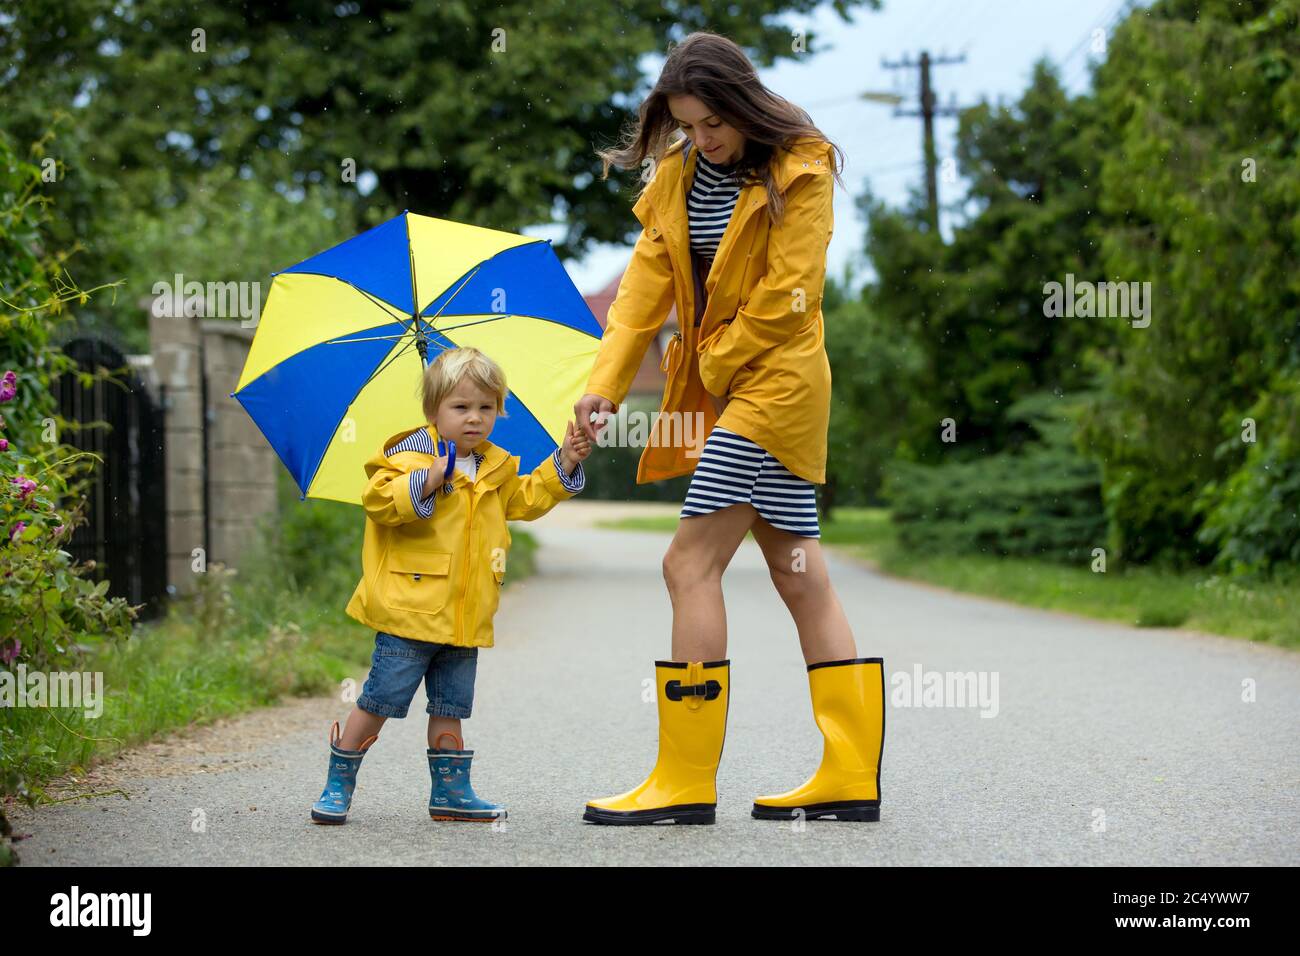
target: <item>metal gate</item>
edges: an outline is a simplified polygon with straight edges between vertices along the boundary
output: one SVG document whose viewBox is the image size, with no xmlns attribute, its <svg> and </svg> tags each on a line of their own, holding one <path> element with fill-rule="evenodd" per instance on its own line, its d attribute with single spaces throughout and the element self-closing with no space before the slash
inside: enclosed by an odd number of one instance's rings
<svg viewBox="0 0 1300 956">
<path fill-rule="evenodd" d="M 98 379 L 86 388 L 72 375 L 61 376 L 54 385 L 63 418 L 89 426 L 69 431 L 67 443 L 101 457 L 87 490 L 87 522 L 75 529 L 67 549 L 77 561 L 95 560 L 95 580 L 109 579 L 109 595 L 122 597 L 133 604 L 144 604 L 139 617 L 150 618 L 160 611 L 166 592 L 166 516 L 163 413 L 137 374 L 128 367 L 124 355 L 110 343 L 94 338 L 76 338 L 62 348 L 86 373 L 101 367 L 112 371 L 117 382 Z"/>
</svg>

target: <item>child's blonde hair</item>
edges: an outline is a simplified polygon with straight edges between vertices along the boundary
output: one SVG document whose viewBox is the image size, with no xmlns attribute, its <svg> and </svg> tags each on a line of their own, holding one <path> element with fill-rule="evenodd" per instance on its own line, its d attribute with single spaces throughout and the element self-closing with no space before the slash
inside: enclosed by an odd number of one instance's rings
<svg viewBox="0 0 1300 956">
<path fill-rule="evenodd" d="M 498 364 L 481 351 L 472 347 L 465 346 L 443 351 L 425 368 L 422 379 L 422 406 L 427 421 L 434 422 L 437 410 L 442 402 L 460 383 L 466 376 L 476 386 L 497 397 L 497 414 L 506 418 L 505 403 L 508 392 L 504 373 Z"/>
</svg>

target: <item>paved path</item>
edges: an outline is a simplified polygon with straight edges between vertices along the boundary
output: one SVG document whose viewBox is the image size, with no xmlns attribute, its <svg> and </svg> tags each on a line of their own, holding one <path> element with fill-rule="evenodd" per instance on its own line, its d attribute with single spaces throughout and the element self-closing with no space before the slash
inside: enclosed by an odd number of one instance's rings
<svg viewBox="0 0 1300 956">
<path fill-rule="evenodd" d="M 542 542 L 539 575 L 507 590 L 498 616 L 496 648 L 482 652 L 474 718 L 466 724 L 479 791 L 511 809 L 506 826 L 436 823 L 427 818 L 428 779 L 422 690 L 406 720 L 390 722 L 362 768 L 351 817 L 345 827 L 313 827 L 307 814 L 325 779 L 327 723 L 349 709 L 337 700 L 296 701 L 150 746 L 167 757 L 106 777 L 129 793 L 12 813 L 26 864 L 681 864 L 1295 864 L 1300 861 L 1300 654 L 1184 631 L 1141 630 L 968 597 L 884 577 L 849 559 L 832 558 L 832 575 L 864 656 L 884 656 L 887 679 L 922 670 L 997 673 L 997 716 L 982 717 L 978 707 L 888 707 L 879 824 L 809 822 L 803 829 L 749 818 L 752 795 L 794 787 L 814 768 L 821 751 L 794 631 L 752 540 L 746 540 L 724 580 L 731 634 L 732 696 L 715 827 L 597 827 L 580 822 L 584 800 L 634 787 L 654 762 L 655 704 L 641 702 L 641 682 L 669 650 L 670 611 L 659 568 L 668 535 L 591 529 L 589 516 L 619 511 L 618 506 L 570 502 L 532 526 Z M 1242 683 L 1255 681 L 1257 702 L 1242 702 Z M 203 833 L 191 827 L 197 810 L 206 819 Z"/>
</svg>

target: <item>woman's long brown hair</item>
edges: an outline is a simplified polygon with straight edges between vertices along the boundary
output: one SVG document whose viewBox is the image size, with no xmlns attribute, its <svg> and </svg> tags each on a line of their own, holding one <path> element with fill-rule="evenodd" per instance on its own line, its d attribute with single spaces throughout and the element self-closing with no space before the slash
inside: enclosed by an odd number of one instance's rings
<svg viewBox="0 0 1300 956">
<path fill-rule="evenodd" d="M 626 129 L 621 143 L 615 148 L 596 151 L 603 161 L 602 180 L 607 179 L 611 164 L 627 170 L 641 167 L 649 155 L 656 167 L 675 140 L 671 135 L 678 126 L 667 104 L 670 97 L 690 94 L 702 101 L 709 110 L 745 137 L 744 153 L 734 167 L 743 185 L 759 182 L 766 186 L 770 220 L 779 225 L 784 212 L 784 198 L 773 182 L 770 161 L 776 149 L 809 138 L 828 142 L 806 111 L 769 90 L 760 80 L 752 63 L 737 43 L 719 34 L 699 30 L 671 49 L 655 85 L 640 107 L 638 120 Z M 832 172 L 841 185 L 844 154 L 836 144 L 830 144 L 836 157 Z M 642 192 L 652 176 L 643 173 Z"/>
</svg>

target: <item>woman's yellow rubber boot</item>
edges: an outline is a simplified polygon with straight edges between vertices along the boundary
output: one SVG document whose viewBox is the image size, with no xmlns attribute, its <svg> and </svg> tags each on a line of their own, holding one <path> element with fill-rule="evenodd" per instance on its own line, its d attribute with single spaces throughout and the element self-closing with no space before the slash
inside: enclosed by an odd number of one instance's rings
<svg viewBox="0 0 1300 956">
<path fill-rule="evenodd" d="M 761 819 L 794 819 L 802 813 L 804 819 L 830 818 L 843 821 L 878 821 L 880 813 L 880 767 L 883 750 L 884 722 L 884 691 L 883 658 L 862 658 L 818 663 L 807 666 L 814 716 L 825 742 L 820 768 L 802 785 L 784 793 L 756 798 L 751 816 Z"/>
<path fill-rule="evenodd" d="M 641 785 L 625 793 L 589 801 L 582 819 L 599 824 L 632 825 L 670 821 L 680 824 L 711 824 L 715 822 L 716 797 L 716 775 L 724 743 L 729 699 L 729 660 L 709 662 L 655 661 L 659 726 L 658 758 L 653 770 Z"/>
</svg>

